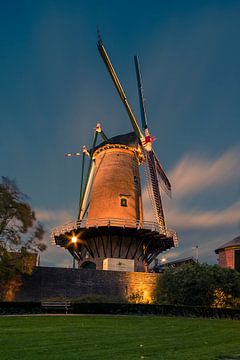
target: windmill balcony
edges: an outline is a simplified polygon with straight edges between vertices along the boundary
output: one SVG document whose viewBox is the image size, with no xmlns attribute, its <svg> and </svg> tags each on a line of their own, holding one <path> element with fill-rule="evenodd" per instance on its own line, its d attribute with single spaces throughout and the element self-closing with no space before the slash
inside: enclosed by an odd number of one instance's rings
<svg viewBox="0 0 240 360">
<path fill-rule="evenodd" d="M 143 229 L 149 230 L 153 232 L 158 232 L 156 233 L 162 234 L 159 224 L 155 222 L 147 221 L 139 221 L 141 220 L 134 221 L 130 219 L 108 218 L 100 218 L 96 219 L 85 219 L 81 221 L 79 220 L 73 220 L 67 223 L 61 225 L 57 227 L 52 230 L 51 237 L 55 244 L 55 238 L 53 237 L 69 232 L 79 229 L 83 228 L 87 229 L 89 228 L 112 227 L 129 228 L 133 228 L 138 230 Z M 178 245 L 178 238 L 177 233 L 173 230 L 167 228 L 165 236 L 173 238 L 175 248 Z"/>
</svg>

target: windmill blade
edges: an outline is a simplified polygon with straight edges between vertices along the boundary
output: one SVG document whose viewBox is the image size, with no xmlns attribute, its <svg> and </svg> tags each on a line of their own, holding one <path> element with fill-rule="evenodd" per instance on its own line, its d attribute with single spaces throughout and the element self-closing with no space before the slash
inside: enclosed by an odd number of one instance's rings
<svg viewBox="0 0 240 360">
<path fill-rule="evenodd" d="M 137 121 L 131 108 L 129 104 L 124 91 L 118 78 L 109 58 L 105 48 L 104 47 L 103 43 L 100 37 L 97 44 L 99 52 L 102 58 L 111 77 L 120 97 L 126 109 L 130 119 L 131 123 L 136 134 L 141 141 L 144 137 L 141 131 Z"/>
<path fill-rule="evenodd" d="M 139 101 L 141 117 L 142 125 L 142 129 L 144 132 L 145 139 L 141 142 L 146 151 L 150 152 L 152 149 L 152 143 L 154 142 L 155 138 L 150 135 L 147 122 L 147 115 L 143 90 L 143 86 L 141 74 L 140 69 L 139 61 L 137 56 L 134 56 L 135 67 L 137 80 L 138 89 Z"/>
<path fill-rule="evenodd" d="M 86 212 L 87 202 L 91 187 L 93 180 L 95 165 L 95 161 L 92 160 L 91 162 L 91 166 L 85 189 L 84 192 L 80 205 L 79 210 L 78 220 L 82 221 L 83 218 Z"/>
<path fill-rule="evenodd" d="M 74 153 L 65 153 L 64 156 L 67 157 L 79 156 L 82 155 L 78 152 Z"/>
<path fill-rule="evenodd" d="M 161 187 L 166 194 L 171 198 L 171 186 L 170 181 L 169 181 L 167 176 L 161 164 L 154 151 L 155 150 L 152 150 L 153 156 L 154 161 L 157 174 L 160 184 Z"/>
<path fill-rule="evenodd" d="M 145 101 L 144 97 L 142 79 L 140 69 L 139 61 L 137 56 L 134 56 L 134 60 L 136 73 L 138 88 L 139 99 L 140 109 L 141 114 L 142 128 L 145 132 L 146 129 L 148 129 L 147 120 L 147 114 L 145 105 Z"/>
<path fill-rule="evenodd" d="M 80 196 L 79 203 L 78 220 L 82 220 L 85 213 L 85 210 L 87 203 L 88 196 L 90 191 L 93 179 L 95 164 L 94 160 L 93 159 L 93 155 L 95 148 L 97 140 L 98 135 L 98 131 L 95 130 L 94 138 L 92 147 L 90 153 L 89 153 L 84 145 L 83 150 L 84 155 L 88 155 L 89 154 L 90 159 L 87 173 L 85 185 L 83 191 L 83 185 L 81 182 Z M 82 168 L 82 181 L 83 179 L 83 174 L 84 168 Z"/>
<path fill-rule="evenodd" d="M 146 155 L 147 163 L 145 167 L 148 189 L 154 213 L 157 223 L 158 223 L 162 233 L 166 235 L 166 228 L 163 210 L 161 197 L 155 165 L 154 156 L 153 152 L 152 151 L 150 152 L 146 152 Z"/>
<path fill-rule="evenodd" d="M 146 129 L 148 132 L 147 118 L 147 114 L 145 104 L 143 89 L 142 79 L 140 69 L 139 61 L 137 56 L 134 56 L 135 67 L 137 79 L 138 87 L 139 99 L 140 109 L 141 113 L 142 127 L 145 132 L 145 136 L 146 134 Z M 152 157 L 152 159 L 153 165 L 156 170 L 157 177 L 159 180 L 161 188 L 165 191 L 168 196 L 171 197 L 171 185 L 153 149 L 149 151 L 152 152 L 152 156 L 148 158 L 150 162 Z"/>
</svg>

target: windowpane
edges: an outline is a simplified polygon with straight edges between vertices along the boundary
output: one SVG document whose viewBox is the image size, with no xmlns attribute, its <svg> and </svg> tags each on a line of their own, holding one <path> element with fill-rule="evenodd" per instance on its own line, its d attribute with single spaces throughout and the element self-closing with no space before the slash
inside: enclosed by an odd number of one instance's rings
<svg viewBox="0 0 240 360">
<path fill-rule="evenodd" d="M 127 207 L 127 199 L 125 198 L 121 198 L 121 206 L 126 207 Z"/>
</svg>

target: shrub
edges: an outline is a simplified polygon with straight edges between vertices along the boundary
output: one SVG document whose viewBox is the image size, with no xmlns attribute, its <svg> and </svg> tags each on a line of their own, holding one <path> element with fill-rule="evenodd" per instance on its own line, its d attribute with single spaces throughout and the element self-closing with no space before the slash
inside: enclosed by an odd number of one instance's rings
<svg viewBox="0 0 240 360">
<path fill-rule="evenodd" d="M 159 280 L 158 287 L 158 301 L 163 303 L 164 301 L 171 304 L 175 304 L 195 306 L 222 306 L 234 306 L 234 299 L 240 295 L 240 273 L 234 270 L 221 268 L 217 265 L 197 264 L 185 264 L 176 268 L 168 269 L 163 273 Z"/>
</svg>

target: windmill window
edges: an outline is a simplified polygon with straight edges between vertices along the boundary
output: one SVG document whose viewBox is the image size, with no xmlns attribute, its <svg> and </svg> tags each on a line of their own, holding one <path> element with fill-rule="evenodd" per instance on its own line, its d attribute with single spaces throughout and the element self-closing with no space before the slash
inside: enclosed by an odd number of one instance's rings
<svg viewBox="0 0 240 360">
<path fill-rule="evenodd" d="M 123 207 L 127 207 L 128 206 L 127 203 L 127 199 L 125 198 L 121 198 L 121 206 Z"/>
</svg>

